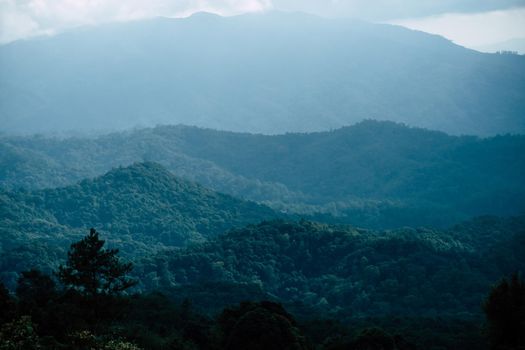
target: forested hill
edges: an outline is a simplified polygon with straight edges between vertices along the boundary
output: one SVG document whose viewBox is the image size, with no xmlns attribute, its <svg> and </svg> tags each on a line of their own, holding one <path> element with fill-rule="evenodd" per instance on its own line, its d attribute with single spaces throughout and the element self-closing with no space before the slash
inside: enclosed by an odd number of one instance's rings
<svg viewBox="0 0 525 350">
<path fill-rule="evenodd" d="M 338 318 L 387 314 L 399 316 L 407 315 L 430 316 L 449 314 L 464 315 L 481 313 L 480 306 L 490 285 L 502 275 L 525 269 L 525 216 L 507 219 L 488 217 L 477 218 L 448 230 L 419 229 L 407 228 L 391 231 L 370 231 L 347 226 L 324 225 L 306 221 L 298 222 L 271 221 L 234 230 L 213 239 L 207 243 L 167 254 L 162 253 L 139 268 L 141 275 L 157 276 L 142 282 L 159 281 L 163 289 L 175 284 L 174 294 L 184 293 L 184 287 L 215 282 L 241 283 L 258 286 L 264 291 L 286 303 L 296 303 L 318 308 L 319 312 L 336 314 Z M 198 299 L 213 300 L 212 293 L 203 288 Z M 168 273 L 161 269 L 168 265 Z M 193 286 L 192 292 L 197 293 Z"/>
<path fill-rule="evenodd" d="M 525 131 L 525 57 L 517 55 L 484 54 L 458 46 L 441 37 L 394 26 L 339 19 L 326 19 L 299 13 L 273 13 L 224 17 L 201 13 L 184 19 L 161 18 L 80 29 L 52 37 L 20 41 L 0 46 L 0 123 L 2 131 L 24 133 L 77 130 L 104 130 L 178 123 L 236 131 L 275 133 L 325 130 L 351 124 L 367 118 L 378 118 L 459 134 L 495 135 L 501 133 Z"/>
<path fill-rule="evenodd" d="M 0 224 L 3 232 L 19 232 L 20 236 L 16 241 L 23 242 L 23 238 L 31 236 L 34 241 L 45 238 L 52 240 L 54 236 L 67 235 L 68 228 L 73 232 L 83 232 L 91 226 L 110 233 L 110 237 L 117 240 L 138 242 L 152 249 L 157 245 L 170 246 L 180 246 L 193 242 L 202 241 L 207 237 L 221 233 L 233 227 L 239 227 L 266 219 L 276 218 L 281 216 L 269 208 L 252 202 L 244 201 L 212 191 L 194 183 L 179 179 L 156 163 L 137 163 L 128 167 L 115 169 L 100 177 L 82 181 L 75 185 L 61 188 L 32 191 L 3 191 L 0 198 L 2 217 Z M 14 242 L 9 242 L 8 246 L 14 246 Z"/>
<path fill-rule="evenodd" d="M 91 138 L 4 137 L 0 139 L 0 185 L 5 188 L 36 188 L 62 186 L 85 178 L 99 175 L 114 167 L 145 160 L 158 162 L 178 175 L 219 191 L 239 197 L 266 203 L 278 209 L 309 214 L 320 212 L 335 215 L 337 220 L 357 225 L 376 228 L 425 225 L 444 227 L 476 215 L 518 215 L 525 211 L 525 136 L 508 135 L 482 139 L 470 136 L 458 137 L 388 122 L 366 121 L 353 126 L 326 132 L 269 136 L 218 131 L 181 126 L 164 126 Z"/>
</svg>

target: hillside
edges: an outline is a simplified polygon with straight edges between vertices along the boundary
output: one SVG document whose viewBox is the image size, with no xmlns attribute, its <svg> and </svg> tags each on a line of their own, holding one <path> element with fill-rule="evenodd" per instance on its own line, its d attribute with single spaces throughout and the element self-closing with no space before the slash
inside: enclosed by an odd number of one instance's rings
<svg viewBox="0 0 525 350">
<path fill-rule="evenodd" d="M 206 243 L 166 254 L 161 253 L 139 269 L 141 275 L 155 276 L 164 290 L 174 285 L 173 295 L 180 296 L 182 287 L 186 286 L 195 293 L 195 285 L 215 283 L 242 283 L 247 287 L 251 285 L 257 286 L 279 300 L 293 305 L 316 309 L 321 314 L 329 314 L 338 318 L 389 315 L 404 316 L 479 315 L 481 303 L 490 285 L 501 276 L 525 268 L 525 260 L 522 252 L 525 248 L 525 216 L 502 220 L 494 217 L 477 218 L 446 231 L 407 228 L 393 231 L 370 231 L 347 226 L 331 226 L 304 221 L 296 222 L 272 221 L 233 230 Z M 211 291 L 207 288 L 207 299 L 212 300 Z M 204 287 L 198 300 L 204 299 Z M 241 293 L 232 287 L 231 294 Z M 169 274 L 161 268 L 168 265 Z M 482 234 L 489 231 L 490 235 Z"/>
<path fill-rule="evenodd" d="M 455 45 L 443 38 L 394 26 L 339 19 L 324 19 L 303 13 L 275 13 L 222 17 L 202 13 L 183 19 L 164 18 L 78 29 L 53 37 L 20 41 L 0 46 L 0 121 L 3 133 L 22 133 L 126 129 L 131 127 L 178 123 L 243 132 L 274 133 L 329 130 L 370 118 L 395 121 L 456 134 L 489 135 L 524 132 L 525 56 L 484 54 Z"/>
<path fill-rule="evenodd" d="M 0 191 L 0 248 L 1 252 L 0 271 L 4 273 L 40 265 L 50 267 L 62 260 L 56 257 L 62 255 L 69 244 L 94 226 L 106 234 L 110 243 L 119 245 L 124 253 L 135 258 L 156 252 L 167 247 L 180 246 L 201 241 L 232 228 L 282 216 L 267 207 L 215 192 L 193 183 L 179 179 L 155 163 L 137 163 L 128 167 L 115 169 L 100 177 L 83 181 L 68 187 L 35 191 Z"/>
<path fill-rule="evenodd" d="M 458 137 L 388 122 L 366 121 L 353 126 L 326 132 L 269 136 L 216 131 L 182 126 L 165 126 L 91 138 L 4 137 L 0 139 L 0 185 L 5 188 L 39 188 L 68 185 L 83 178 L 97 176 L 116 166 L 125 166 L 137 161 L 148 160 L 158 162 L 178 175 L 224 193 L 268 204 L 277 209 L 309 215 L 322 212 L 316 219 L 341 221 L 360 226 L 379 228 L 426 225 L 444 227 L 477 215 L 519 215 L 525 211 L 525 157 L 525 137 L 508 135 L 482 139 L 469 136 Z"/>
<path fill-rule="evenodd" d="M 20 324 L 38 330 L 22 340 L 27 344 L 49 344 L 48 349 L 56 348 L 56 344 L 71 344 L 74 349 L 88 340 L 99 345 L 117 338 L 123 346 L 112 340 L 106 348 L 138 349 L 133 343 L 144 349 L 182 348 L 195 349 L 231 349 L 232 338 L 239 343 L 234 349 L 253 349 L 264 338 L 268 344 L 264 349 L 278 349 L 289 338 L 282 316 L 288 319 L 306 346 L 288 349 L 379 349 L 376 344 L 388 344 L 383 349 L 411 350 L 416 349 L 489 349 L 480 307 L 492 285 L 512 270 L 525 268 L 525 216 L 508 219 L 481 217 L 446 231 L 407 228 L 393 231 L 370 231 L 342 225 L 335 226 L 309 222 L 268 221 L 234 230 L 212 238 L 207 242 L 183 248 L 167 250 L 147 256 L 127 255 L 136 265 L 132 276 L 141 282 L 131 295 L 98 295 L 95 303 L 78 292 L 55 285 L 52 278 L 35 270 L 23 274 L 15 300 L 1 284 L 5 313 L 1 314 L 5 324 L 18 315 L 31 312 Z M 84 331 L 87 336 L 74 338 L 72 331 L 93 325 L 95 331 Z M 14 269 L 0 274 L 3 280 L 17 274 Z M 519 317 L 521 310 L 503 310 Z M 0 261 L 14 252 L 0 255 Z M 45 267 L 32 260 L 37 268 Z"/>
<path fill-rule="evenodd" d="M 58 224 L 76 228 L 98 227 L 102 230 L 109 230 L 116 235 L 126 235 L 133 234 L 135 238 L 141 237 L 171 245 L 179 246 L 191 241 L 199 241 L 208 236 L 220 233 L 230 228 L 243 226 L 248 223 L 278 216 L 275 212 L 266 207 L 212 191 L 189 181 L 179 179 L 156 163 L 136 163 L 128 167 L 115 169 L 100 177 L 89 179 L 67 187 L 29 192 L 5 192 L 5 197 L 30 208 L 35 215 L 41 217 L 42 213 L 46 213 Z"/>
</svg>

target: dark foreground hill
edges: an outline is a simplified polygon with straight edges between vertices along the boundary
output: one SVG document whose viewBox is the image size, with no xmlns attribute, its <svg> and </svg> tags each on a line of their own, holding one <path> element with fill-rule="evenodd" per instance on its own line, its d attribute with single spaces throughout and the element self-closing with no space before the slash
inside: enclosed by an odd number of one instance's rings
<svg viewBox="0 0 525 350">
<path fill-rule="evenodd" d="M 6 188 L 35 188 L 61 186 L 89 177 L 97 176 L 114 167 L 145 160 L 158 162 L 176 174 L 224 193 L 265 203 L 281 210 L 306 214 L 325 213 L 317 219 L 336 220 L 373 228 L 426 225 L 443 227 L 479 215 L 519 215 L 525 211 L 525 137 L 508 135 L 482 139 L 469 136 L 458 137 L 387 122 L 368 121 L 330 132 L 269 136 L 217 131 L 180 126 L 165 126 L 91 138 L 66 138 L 24 137 L 0 139 L 0 185 Z"/>
<path fill-rule="evenodd" d="M 341 19 L 325 19 L 298 13 L 270 13 L 262 15 L 246 15 L 226 18 L 202 13 L 185 19 L 164 18 L 80 29 L 52 37 L 15 42 L 0 47 L 0 122 L 3 132 L 26 133 L 77 130 L 105 130 L 178 123 L 236 131 L 271 133 L 319 131 L 351 124 L 367 118 L 390 120 L 457 134 L 493 135 L 507 132 L 520 133 L 525 132 L 525 57 L 514 55 L 484 54 L 455 45 L 441 37 L 390 25 L 374 24 Z"/>
</svg>

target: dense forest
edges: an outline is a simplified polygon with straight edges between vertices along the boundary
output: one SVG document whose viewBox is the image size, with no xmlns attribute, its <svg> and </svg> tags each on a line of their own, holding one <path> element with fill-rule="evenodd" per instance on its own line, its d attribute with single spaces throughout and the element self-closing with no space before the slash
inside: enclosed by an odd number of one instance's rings
<svg viewBox="0 0 525 350">
<path fill-rule="evenodd" d="M 319 220 L 377 229 L 424 225 L 443 228 L 478 215 L 521 215 L 525 209 L 525 157 L 525 137 L 508 135 L 482 139 L 470 136 L 458 137 L 388 122 L 367 121 L 353 126 L 328 132 L 268 136 L 216 131 L 180 126 L 164 126 L 96 137 L 50 138 L 41 136 L 0 138 L 0 184 L 7 189 L 30 189 L 70 185 L 84 178 L 102 175 L 112 168 L 146 160 L 160 163 L 180 177 L 194 181 L 220 192 L 266 204 L 279 211 L 314 216 Z"/>
<path fill-rule="evenodd" d="M 282 301 L 305 304 L 327 314 L 339 316 L 369 316 L 381 314 L 391 314 L 400 316 L 471 315 L 480 314 L 479 306 L 487 289 L 499 277 L 525 268 L 525 217 L 504 220 L 495 218 L 480 218 L 445 231 L 425 229 L 407 229 L 391 231 L 369 231 L 346 226 L 330 226 L 308 222 L 268 222 L 231 231 L 206 243 L 175 252 L 163 253 L 165 262 L 156 256 L 154 260 L 157 266 L 167 266 L 169 281 L 163 281 L 160 274 L 156 271 L 164 290 L 169 288 L 169 283 L 179 286 L 218 281 L 260 285 L 262 289 Z M 144 274 L 153 272 L 145 269 Z"/>
<path fill-rule="evenodd" d="M 54 138 L 44 137 L 3 137 L 0 142 L 0 279 L 7 289 L 2 293 L 13 311 L 5 318 L 0 337 L 24 339 L 43 348 L 160 349 L 253 349 L 255 339 L 262 349 L 274 349 L 276 338 L 290 349 L 488 349 L 493 337 L 513 338 L 490 330 L 482 306 L 494 284 L 517 271 L 525 271 L 524 137 L 507 135 L 490 138 L 459 137 L 387 122 L 369 121 L 329 132 L 268 136 L 225 132 L 181 126 L 163 126 L 95 137 Z M 127 272 L 133 285 L 121 295 L 97 296 L 96 303 L 72 292 L 57 273 L 68 260 L 67 248 L 81 239 L 91 227 L 97 227 L 111 249 L 118 248 L 120 256 L 135 266 Z M 262 328 L 274 336 L 259 338 Z"/>
<path fill-rule="evenodd" d="M 342 311 L 370 315 L 379 311 L 403 314 L 466 313 L 476 313 L 481 296 L 495 278 L 525 267 L 519 252 L 525 248 L 524 217 L 507 218 L 483 217 L 459 224 L 447 230 L 424 228 L 404 228 L 392 230 L 369 230 L 341 224 L 329 225 L 317 224 L 274 211 L 267 207 L 208 190 L 198 185 L 176 177 L 156 163 L 138 163 L 128 167 L 115 169 L 100 177 L 81 181 L 77 185 L 53 189 L 29 191 L 4 191 L 0 197 L 3 216 L 0 222 L 2 258 L 0 262 L 0 275 L 8 286 L 14 287 L 20 271 L 36 266 L 48 272 L 57 266 L 71 241 L 78 238 L 92 225 L 105 233 L 110 244 L 119 246 L 125 257 L 134 259 L 141 289 L 151 290 L 219 282 L 260 286 L 261 290 L 287 302 L 306 301 L 310 306 L 320 305 L 326 313 Z M 438 289 L 442 291 L 442 301 L 431 294 Z M 405 304 L 398 299 L 397 295 L 406 297 Z"/>
<path fill-rule="evenodd" d="M 324 1 L 63 1 L 41 0 L 6 3 L 6 24 L 0 34 L 0 350 L 525 350 L 525 56 L 510 52 L 487 54 L 462 47 L 443 37 L 390 24 L 363 21 L 270 10 L 282 5 L 316 7 Z M 465 13 L 467 8 L 501 9 L 485 14 L 503 24 L 502 13 L 517 14 L 524 10 L 486 0 L 483 6 L 444 4 L 438 0 L 417 6 L 436 16 L 421 19 L 422 23 L 484 18 L 485 13 Z M 332 1 L 326 8 L 373 8 L 365 1 Z M 414 1 L 388 16 L 392 24 L 407 18 Z M 196 11 L 204 9 L 239 15 L 225 17 Z M 439 8 L 455 8 L 461 15 L 443 13 Z M 477 30 L 468 36 L 485 36 Z"/>
<path fill-rule="evenodd" d="M 15 266 L 17 270 L 32 267 L 28 264 L 44 265 L 48 271 L 58 262 L 57 255 L 62 254 L 72 240 L 80 236 L 85 230 L 93 225 L 108 233 L 111 242 L 119 245 L 124 252 L 139 257 L 156 252 L 166 247 L 182 246 L 189 243 L 203 241 L 208 237 L 219 234 L 232 227 L 239 227 L 262 220 L 279 218 L 283 216 L 267 207 L 209 190 L 197 184 L 179 179 L 155 163 L 138 163 L 128 167 L 115 169 L 98 178 L 84 180 L 75 185 L 62 188 L 31 191 L 0 191 L 0 229 L 2 233 L 0 237 L 0 273 L 8 285 L 14 285 L 17 276 L 9 274 Z"/>
<path fill-rule="evenodd" d="M 373 230 L 340 223 L 319 223 L 311 220 L 327 216 L 300 217 L 273 210 L 269 207 L 216 192 L 175 176 L 159 164 L 146 162 L 113 169 L 104 175 L 68 186 L 51 189 L 3 189 L 0 195 L 0 279 L 7 288 L 2 292 L 12 311 L 0 333 L 0 337 L 21 337 L 42 347 L 131 348 L 162 349 L 167 347 L 187 349 L 241 349 L 266 327 L 276 327 L 276 339 L 291 341 L 290 349 L 360 349 L 361 342 L 373 350 L 377 341 L 387 349 L 488 349 L 482 305 L 493 285 L 505 276 L 525 269 L 525 217 L 482 216 L 444 229 L 426 227 Z M 121 257 L 134 263 L 124 270 L 132 282 L 123 296 L 107 295 L 95 302 L 105 310 L 85 312 L 94 301 L 72 293 L 58 276 L 72 257 L 66 253 L 69 246 L 82 238 L 92 225 L 100 229 L 110 249 L 118 248 Z M 257 340 L 262 349 L 272 349 L 270 338 Z"/>
<path fill-rule="evenodd" d="M 82 239 L 72 243 L 67 256 L 50 275 L 33 268 L 22 272 L 18 277 L 14 296 L 0 281 L 0 342 L 3 349 L 231 349 L 368 349 L 372 350 L 455 349 L 500 349 L 520 349 L 522 343 L 525 284 L 517 273 L 490 289 L 490 278 L 510 268 L 524 266 L 523 251 L 525 240 L 522 218 L 502 221 L 495 218 L 483 218 L 456 228 L 455 234 L 426 231 L 381 233 L 342 227 L 335 227 L 303 221 L 295 223 L 280 221 L 266 222 L 231 231 L 206 243 L 167 253 L 168 263 L 159 262 L 175 271 L 171 277 L 172 287 L 155 286 L 154 290 L 138 294 L 132 290 L 144 277 L 145 267 L 154 265 L 158 258 L 141 264 L 132 276 L 133 264 L 122 260 L 117 249 L 107 249 L 94 228 Z M 488 238 L 484 231 L 501 229 L 501 236 Z M 453 239 L 454 235 L 467 236 L 472 242 L 463 244 Z M 476 250 L 475 246 L 485 243 L 491 253 Z M 488 258 L 480 267 L 479 253 Z M 252 301 L 237 301 L 248 296 Z M 234 280 L 239 283 L 216 282 Z"/>
</svg>

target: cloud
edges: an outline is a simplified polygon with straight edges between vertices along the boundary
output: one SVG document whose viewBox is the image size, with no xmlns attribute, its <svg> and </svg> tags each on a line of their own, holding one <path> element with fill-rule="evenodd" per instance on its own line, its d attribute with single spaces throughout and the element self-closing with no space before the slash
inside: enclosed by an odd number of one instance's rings
<svg viewBox="0 0 525 350">
<path fill-rule="evenodd" d="M 457 13 L 421 18 L 391 21 L 391 23 L 402 25 L 406 27 L 440 35 L 448 38 L 458 44 L 468 47 L 474 48 L 504 41 L 514 38 L 525 38 L 525 8 L 517 8 L 515 9 L 494 11 L 471 14 L 463 14 Z"/>
<path fill-rule="evenodd" d="M 36 35 L 51 34 L 76 26 L 97 24 L 106 22 L 134 20 L 158 16 L 175 17 L 184 17 L 199 11 L 205 11 L 223 15 L 231 15 L 249 12 L 265 11 L 271 9 L 308 12 L 324 16 L 351 17 L 375 21 L 386 21 L 395 19 L 421 17 L 452 12 L 467 13 L 506 9 L 519 6 L 525 6 L 525 0 L 373 0 L 0 0 L 0 44 Z"/>
<path fill-rule="evenodd" d="M 125 21 L 148 18 L 157 16 L 176 17 L 184 17 L 196 12 L 203 11 L 211 12 L 222 15 L 233 15 L 243 13 L 268 10 L 272 7 L 271 0 L 141 0 L 7 0 L 0 0 L 0 43 L 5 43 L 19 39 L 42 34 L 52 34 L 68 28 L 85 25 L 93 25 L 106 22 L 119 21 Z"/>
<path fill-rule="evenodd" d="M 284 10 L 299 10 L 318 14 L 331 17 L 352 17 L 377 21 L 382 21 L 403 18 L 410 18 L 436 15 L 453 12 L 462 13 L 482 12 L 507 9 L 514 7 L 525 6 L 525 0 L 410 0 L 273 0 L 273 7 Z"/>
</svg>

